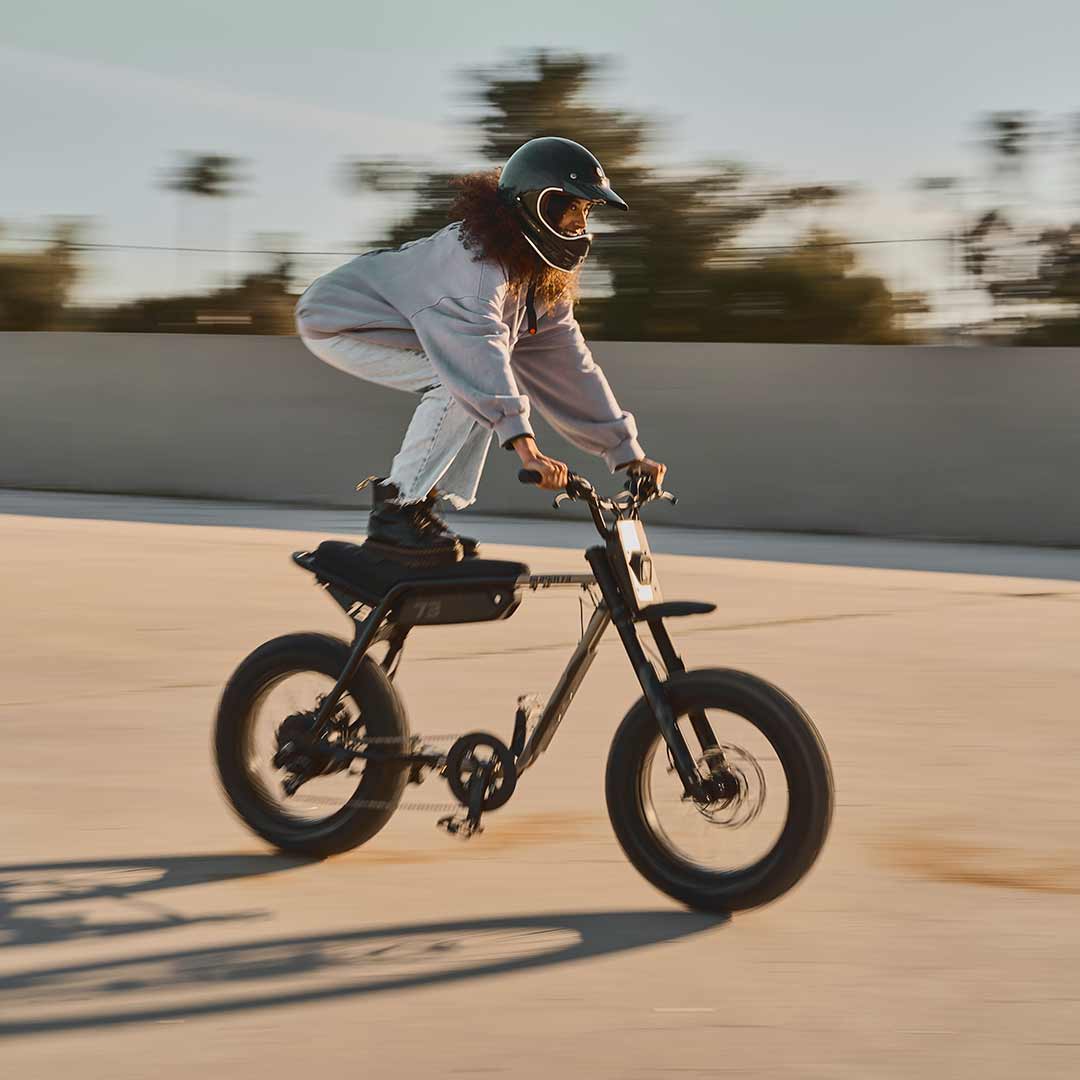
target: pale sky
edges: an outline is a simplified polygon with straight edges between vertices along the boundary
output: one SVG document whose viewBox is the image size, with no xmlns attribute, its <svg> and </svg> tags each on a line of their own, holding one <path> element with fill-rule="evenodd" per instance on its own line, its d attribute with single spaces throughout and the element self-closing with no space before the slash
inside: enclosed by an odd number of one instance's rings
<svg viewBox="0 0 1080 1080">
<path fill-rule="evenodd" d="M 857 237 L 914 236 L 939 232 L 943 221 L 906 188 L 912 176 L 973 171 L 979 161 L 972 143 L 976 116 L 991 110 L 1025 108 L 1057 120 L 1080 109 L 1080 5 L 1074 0 L 934 0 L 798 0 L 565 3 L 373 3 L 369 0 L 315 0 L 289 5 L 253 0 L 96 0 L 94 4 L 64 0 L 46 5 L 8 5 L 0 47 L 0 218 L 9 236 L 38 235 L 51 215 L 93 218 L 92 240 L 109 243 L 249 247 L 259 232 L 291 232 L 303 249 L 340 249 L 377 235 L 393 203 L 347 194 L 336 181 L 336 167 L 348 156 L 406 155 L 452 165 L 473 163 L 456 124 L 461 69 L 492 66 L 539 46 L 609 55 L 616 63 L 601 100 L 662 119 L 666 137 L 655 153 L 683 160 L 740 159 L 793 182 L 854 182 L 864 192 L 839 217 Z M 177 198 L 155 184 L 180 151 L 221 152 L 250 158 L 251 189 L 229 203 L 228 216 L 207 208 L 178 223 Z M 183 266 L 169 253 L 131 253 L 107 257 L 86 295 L 111 296 L 172 287 L 176 277 L 208 270 L 196 257 Z M 902 286 L 913 284 L 931 256 L 913 245 L 905 250 L 861 249 L 869 264 L 886 271 Z M 1035 177 L 1031 190 L 1050 207 L 1063 189 L 1064 174 Z M 309 260 L 311 274 L 341 259 Z"/>
</svg>

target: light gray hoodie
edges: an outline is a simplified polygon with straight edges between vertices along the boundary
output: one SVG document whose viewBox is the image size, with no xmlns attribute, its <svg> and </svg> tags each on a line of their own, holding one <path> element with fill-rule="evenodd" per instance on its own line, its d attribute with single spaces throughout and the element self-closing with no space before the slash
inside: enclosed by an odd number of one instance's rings
<svg viewBox="0 0 1080 1080">
<path fill-rule="evenodd" d="M 511 292 L 505 271 L 495 261 L 478 260 L 463 245 L 459 222 L 428 237 L 392 250 L 378 250 L 355 258 L 316 280 L 299 299 L 296 315 L 300 336 L 314 339 L 356 333 L 375 343 L 424 351 L 448 389 L 473 417 L 493 430 L 502 445 L 523 434 L 533 435 L 529 419 L 531 400 L 559 433 L 582 449 L 603 456 L 611 470 L 644 457 L 633 416 L 620 408 L 600 367 L 594 361 L 573 312 L 572 301 L 564 298 L 547 310 L 537 310 L 535 335 L 528 332 L 524 291 Z"/>
</svg>

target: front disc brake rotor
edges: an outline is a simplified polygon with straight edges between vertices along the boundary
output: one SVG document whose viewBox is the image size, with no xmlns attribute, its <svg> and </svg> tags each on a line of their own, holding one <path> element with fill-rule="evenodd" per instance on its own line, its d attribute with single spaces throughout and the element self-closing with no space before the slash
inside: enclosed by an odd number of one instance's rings
<svg viewBox="0 0 1080 1080">
<path fill-rule="evenodd" d="M 766 787 L 764 773 L 756 759 L 750 753 L 735 745 L 721 745 L 706 751 L 697 763 L 707 787 L 715 785 L 716 797 L 705 803 L 695 803 L 696 808 L 701 815 L 714 824 L 730 828 L 739 828 L 752 822 L 759 814 L 765 803 Z"/>
</svg>

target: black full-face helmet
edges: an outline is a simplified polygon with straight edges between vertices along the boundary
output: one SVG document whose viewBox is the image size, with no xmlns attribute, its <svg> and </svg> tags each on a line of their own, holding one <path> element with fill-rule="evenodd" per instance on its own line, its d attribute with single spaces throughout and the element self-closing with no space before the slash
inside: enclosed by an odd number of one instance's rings
<svg viewBox="0 0 1080 1080">
<path fill-rule="evenodd" d="M 593 237 L 590 233 L 567 234 L 559 230 L 558 225 L 571 201 L 577 198 L 627 211 L 629 207 L 612 189 L 600 163 L 585 147 L 566 139 L 554 137 L 532 139 L 514 152 L 500 172 L 499 193 L 504 203 L 514 209 L 521 223 L 523 236 L 544 262 L 557 269 L 570 272 L 579 267 L 589 253 Z"/>
</svg>

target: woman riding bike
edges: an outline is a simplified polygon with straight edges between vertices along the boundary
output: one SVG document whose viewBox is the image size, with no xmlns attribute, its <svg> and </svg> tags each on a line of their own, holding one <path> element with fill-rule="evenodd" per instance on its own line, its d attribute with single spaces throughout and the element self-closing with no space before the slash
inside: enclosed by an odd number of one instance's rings
<svg viewBox="0 0 1080 1080">
<path fill-rule="evenodd" d="M 594 239 L 586 230 L 590 209 L 602 205 L 629 209 L 611 187 L 600 163 L 586 148 L 565 139 L 550 137 L 527 141 L 500 170 L 458 178 L 453 223 L 429 237 L 357 257 L 313 282 L 297 305 L 297 328 L 307 348 L 327 364 L 368 381 L 421 396 L 387 478 L 375 478 L 367 543 L 398 559 L 452 561 L 478 553 L 475 541 L 457 536 L 433 510 L 440 497 L 459 510 L 473 503 L 492 436 L 517 454 L 523 467 L 540 474 L 540 486 L 555 491 L 567 484 L 567 464 L 540 452 L 529 417 L 533 401 L 555 429 L 576 446 L 604 458 L 609 468 L 646 473 L 661 487 L 667 467 L 648 458 L 639 444 L 634 416 L 622 410 L 586 344 L 574 314 L 573 295 L 578 273 Z"/>
</svg>

